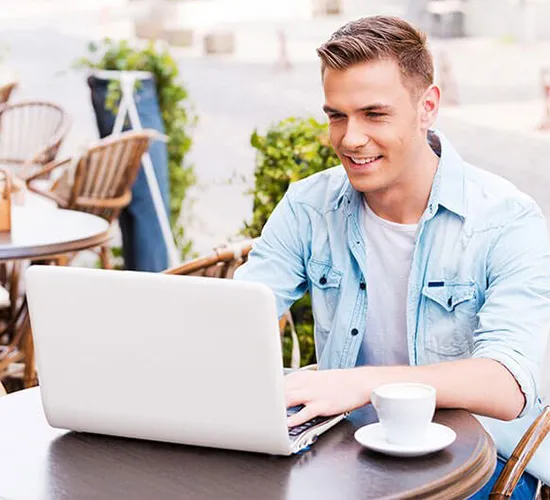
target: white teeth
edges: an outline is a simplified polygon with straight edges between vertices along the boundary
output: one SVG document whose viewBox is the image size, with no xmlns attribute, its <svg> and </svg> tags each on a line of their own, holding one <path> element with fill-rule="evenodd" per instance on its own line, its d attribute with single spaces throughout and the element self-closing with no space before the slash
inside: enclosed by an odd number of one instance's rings
<svg viewBox="0 0 550 500">
<path fill-rule="evenodd" d="M 362 165 L 370 163 L 378 159 L 380 157 L 378 156 L 374 157 L 364 158 L 358 158 L 350 157 L 353 162 L 359 165 Z"/>
</svg>

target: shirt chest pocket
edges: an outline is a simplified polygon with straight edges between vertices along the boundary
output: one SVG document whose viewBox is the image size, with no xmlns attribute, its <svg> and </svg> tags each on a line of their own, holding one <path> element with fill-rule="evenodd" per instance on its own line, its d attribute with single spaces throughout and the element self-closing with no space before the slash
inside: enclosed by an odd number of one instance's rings
<svg viewBox="0 0 550 500">
<path fill-rule="evenodd" d="M 445 359 L 458 359 L 471 356 L 473 341 L 473 332 L 476 328 L 477 322 L 477 288 L 475 283 L 443 282 L 432 281 L 422 289 L 423 301 L 424 337 L 424 347 L 428 353 L 433 355 L 429 361 L 439 361 Z"/>
<path fill-rule="evenodd" d="M 340 290 L 343 273 L 333 268 L 331 262 L 323 262 L 311 259 L 307 265 L 308 275 L 310 283 L 310 292 L 312 300 L 314 318 L 317 331 L 329 332 L 337 309 L 340 296 Z"/>
</svg>

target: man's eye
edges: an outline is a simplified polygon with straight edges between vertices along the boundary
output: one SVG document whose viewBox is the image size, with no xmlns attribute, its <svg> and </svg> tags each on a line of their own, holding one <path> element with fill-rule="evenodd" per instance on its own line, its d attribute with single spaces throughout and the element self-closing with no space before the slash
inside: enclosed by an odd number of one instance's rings
<svg viewBox="0 0 550 500">
<path fill-rule="evenodd" d="M 371 112 L 367 112 L 366 115 L 371 118 L 377 118 L 382 117 L 387 115 L 385 113 Z"/>
<path fill-rule="evenodd" d="M 335 120 L 343 118 L 344 115 L 338 114 L 331 114 L 328 116 L 330 120 Z"/>
</svg>

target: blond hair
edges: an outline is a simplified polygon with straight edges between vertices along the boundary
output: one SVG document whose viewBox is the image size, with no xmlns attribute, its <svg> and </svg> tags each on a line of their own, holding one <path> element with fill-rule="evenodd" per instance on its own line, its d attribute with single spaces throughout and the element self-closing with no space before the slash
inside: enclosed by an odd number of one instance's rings
<svg viewBox="0 0 550 500">
<path fill-rule="evenodd" d="M 434 75 L 433 59 L 426 42 L 426 36 L 407 22 L 397 17 L 387 16 L 373 16 L 359 19 L 348 23 L 336 31 L 327 42 L 316 50 L 321 60 L 322 72 L 327 68 L 342 70 L 346 69 L 356 64 L 386 59 L 394 60 L 398 64 L 404 84 L 410 88 L 414 93 L 424 90 L 433 83 Z"/>
</svg>

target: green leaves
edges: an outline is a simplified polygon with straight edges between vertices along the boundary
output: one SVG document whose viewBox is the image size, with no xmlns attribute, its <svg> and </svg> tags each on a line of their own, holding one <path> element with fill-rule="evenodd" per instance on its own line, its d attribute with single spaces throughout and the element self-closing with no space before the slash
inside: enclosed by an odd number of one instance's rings
<svg viewBox="0 0 550 500">
<path fill-rule="evenodd" d="M 284 195 L 291 183 L 328 168 L 338 165 L 340 161 L 330 146 L 328 136 L 328 125 L 317 122 L 314 118 L 302 119 L 292 117 L 273 125 L 263 137 L 256 130 L 251 134 L 250 143 L 256 150 L 255 188 L 249 193 L 253 195 L 253 213 L 252 220 L 246 223 L 242 233 L 250 237 L 258 237 L 264 225 L 274 209 Z M 303 366 L 315 362 L 315 348 L 313 336 L 313 320 L 310 296 L 306 295 L 292 306 L 292 312 L 300 344 Z M 286 367 L 289 363 L 291 354 L 291 341 L 288 331 L 283 339 L 283 354 Z"/>
<path fill-rule="evenodd" d="M 89 58 L 82 58 L 77 61 L 77 67 L 84 67 L 109 70 L 148 71 L 154 75 L 161 113 L 167 135 L 169 139 L 168 144 L 170 191 L 170 218 L 172 230 L 183 259 L 191 252 L 192 244 L 185 236 L 185 232 L 179 220 L 180 209 L 188 191 L 196 182 L 193 165 L 185 165 L 185 156 L 189 152 L 192 141 L 188 131 L 198 121 L 190 109 L 187 90 L 179 79 L 179 71 L 175 61 L 167 50 L 161 50 L 152 41 L 142 48 L 132 47 L 126 40 L 116 41 L 107 38 L 99 43 L 91 42 L 88 46 Z M 107 108 L 116 113 L 120 97 L 120 85 L 116 82 L 110 82 L 106 104 Z"/>
<path fill-rule="evenodd" d="M 250 143 L 257 151 L 255 174 L 255 186 L 252 192 L 253 196 L 253 216 L 251 221 L 245 224 L 243 233 L 250 237 L 258 237 L 267 219 L 288 188 L 289 184 L 309 176 L 314 173 L 321 171 L 339 164 L 339 159 L 330 147 L 328 137 L 328 125 L 317 122 L 314 118 L 303 119 L 291 117 L 273 125 L 263 137 L 256 130 L 251 134 Z"/>
<path fill-rule="evenodd" d="M 256 130 L 255 130 L 252 135 L 250 141 L 251 146 L 257 149 L 261 149 L 263 146 L 263 138 L 259 136 Z"/>
</svg>

